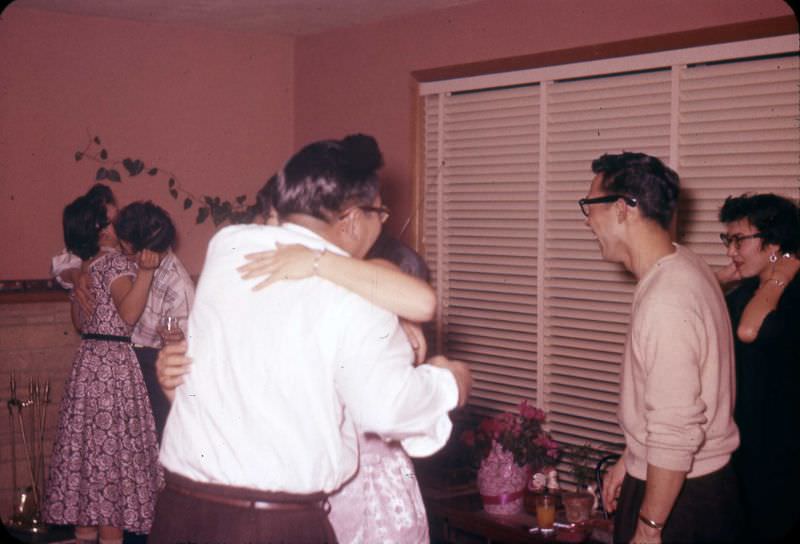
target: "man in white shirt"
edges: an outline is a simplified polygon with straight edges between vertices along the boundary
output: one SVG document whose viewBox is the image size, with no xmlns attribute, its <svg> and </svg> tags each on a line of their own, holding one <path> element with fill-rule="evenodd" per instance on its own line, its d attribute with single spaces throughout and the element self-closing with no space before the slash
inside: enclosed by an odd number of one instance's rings
<svg viewBox="0 0 800 544">
<path fill-rule="evenodd" d="M 161 461 L 167 471 L 167 487 L 160 497 L 149 541 L 154 543 L 184 541 L 277 542 L 336 542 L 325 512 L 325 497 L 354 475 L 357 466 L 358 430 L 398 440 L 411 455 L 430 455 L 444 445 L 452 428 L 447 412 L 466 401 L 471 377 L 465 365 L 438 358 L 438 365 L 412 366 L 413 353 L 395 316 L 356 295 L 316 276 L 293 282 L 278 282 L 263 291 L 252 292 L 254 282 L 242 282 L 236 269 L 246 262 L 243 255 L 285 244 L 303 244 L 321 253 L 328 251 L 363 258 L 379 234 L 381 210 L 376 172 L 382 161 L 374 138 L 358 135 L 338 141 L 315 142 L 293 156 L 278 177 L 275 205 L 282 227 L 252 225 L 226 227 L 210 243 L 188 328 L 188 354 L 194 364 L 176 393 L 161 449 Z"/>
</svg>

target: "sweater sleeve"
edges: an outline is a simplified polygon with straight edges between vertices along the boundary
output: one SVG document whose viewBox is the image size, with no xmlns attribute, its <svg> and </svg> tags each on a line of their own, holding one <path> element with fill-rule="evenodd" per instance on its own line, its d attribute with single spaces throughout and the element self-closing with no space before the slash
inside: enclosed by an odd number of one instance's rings
<svg viewBox="0 0 800 544">
<path fill-rule="evenodd" d="M 690 471 L 695 454 L 703 443 L 705 437 L 703 426 L 706 422 L 705 405 L 701 397 L 701 362 L 706 348 L 702 339 L 704 328 L 697 315 L 684 305 L 668 302 L 650 303 L 636 325 L 641 328 L 633 336 L 637 341 L 638 358 L 643 363 L 647 459 L 649 464 L 672 470 Z"/>
</svg>

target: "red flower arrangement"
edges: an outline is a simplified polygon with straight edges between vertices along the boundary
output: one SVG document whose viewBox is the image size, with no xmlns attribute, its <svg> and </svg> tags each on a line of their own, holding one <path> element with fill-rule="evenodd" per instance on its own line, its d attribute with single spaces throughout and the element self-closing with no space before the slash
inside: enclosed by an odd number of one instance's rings
<svg viewBox="0 0 800 544">
<path fill-rule="evenodd" d="M 546 417 L 543 411 L 529 405 L 524 399 L 520 404 L 518 415 L 507 412 L 483 419 L 476 430 L 467 430 L 462 433 L 461 441 L 473 451 L 477 466 L 492 452 L 493 443 L 497 443 L 502 449 L 512 453 L 516 464 L 536 468 L 555 465 L 560 455 L 560 447 L 542 427 Z"/>
</svg>

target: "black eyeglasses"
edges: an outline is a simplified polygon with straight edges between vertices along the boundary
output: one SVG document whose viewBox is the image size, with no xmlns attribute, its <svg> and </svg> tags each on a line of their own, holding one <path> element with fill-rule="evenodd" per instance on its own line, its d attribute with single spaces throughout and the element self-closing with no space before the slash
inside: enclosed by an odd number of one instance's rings
<svg viewBox="0 0 800 544">
<path fill-rule="evenodd" d="M 720 238 L 722 242 L 726 248 L 730 247 L 732 243 L 738 251 L 741 247 L 741 242 L 748 239 L 757 238 L 764 238 L 764 233 L 757 233 L 749 235 L 743 235 L 737 234 L 733 235 L 729 235 L 726 233 L 720 233 Z"/>
<path fill-rule="evenodd" d="M 381 223 L 385 223 L 388 219 L 391 213 L 390 209 L 386 206 L 383 205 L 378 207 L 366 205 L 362 205 L 360 206 L 355 206 L 341 214 L 340 219 L 342 219 L 348 215 L 353 209 L 359 209 L 365 212 L 373 212 L 379 214 L 379 218 Z"/>
<path fill-rule="evenodd" d="M 578 203 L 583 214 L 588 217 L 589 213 L 588 206 L 593 204 L 602 203 L 611 203 L 623 198 L 627 205 L 634 207 L 637 205 L 637 199 L 623 195 L 617 194 L 613 194 L 600 197 L 592 198 L 584 198 L 579 200 Z"/>
</svg>

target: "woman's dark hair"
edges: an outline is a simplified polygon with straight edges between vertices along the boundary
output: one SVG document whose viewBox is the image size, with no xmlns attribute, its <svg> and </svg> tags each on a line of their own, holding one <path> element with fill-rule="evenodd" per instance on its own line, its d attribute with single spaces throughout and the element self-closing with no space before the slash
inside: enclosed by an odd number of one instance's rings
<svg viewBox="0 0 800 544">
<path fill-rule="evenodd" d="M 76 199 L 64 208 L 62 216 L 63 232 L 65 245 L 68 250 L 83 260 L 89 259 L 98 253 L 100 233 L 109 223 L 107 218 L 106 205 L 100 199 L 92 197 L 87 194 Z"/>
<path fill-rule="evenodd" d="M 146 249 L 161 253 L 171 248 L 174 244 L 176 236 L 176 231 L 173 223 L 167 212 L 150 201 L 145 202 L 134 202 L 124 207 L 118 214 L 115 225 L 118 239 L 129 243 L 136 252 Z"/>
<path fill-rule="evenodd" d="M 274 206 L 280 218 L 295 213 L 308 215 L 327 221 L 334 219 L 346 206 L 370 204 L 378 195 L 377 171 L 384 163 L 376 140 L 370 136 L 357 134 L 348 136 L 341 140 L 331 140 L 319 141 L 308 145 L 291 157 L 278 176 L 273 199 Z"/>
<path fill-rule="evenodd" d="M 112 205 L 116 206 L 116 201 L 112 191 L 109 187 L 103 184 L 97 183 L 89 189 L 85 195 L 88 198 L 94 200 L 99 200 L 104 205 L 112 204 Z"/>
<path fill-rule="evenodd" d="M 624 152 L 620 154 L 605 154 L 592 162 L 592 172 L 603 175 L 602 187 L 608 194 L 618 194 L 635 198 L 641 214 L 645 217 L 655 221 L 664 229 L 669 229 L 671 221 L 677 207 L 679 192 L 679 177 L 677 173 L 665 165 L 660 159 L 642 153 Z"/>
<path fill-rule="evenodd" d="M 725 224 L 745 219 L 762 235 L 761 240 L 762 244 L 777 244 L 782 252 L 796 253 L 800 247 L 800 211 L 796 203 L 784 197 L 770 193 L 760 194 L 745 194 L 737 197 L 729 196 L 725 201 L 719 212 L 719 221 Z"/>
</svg>

